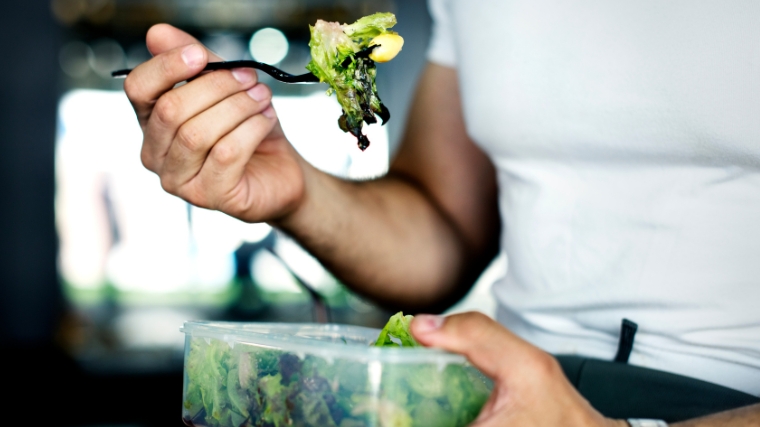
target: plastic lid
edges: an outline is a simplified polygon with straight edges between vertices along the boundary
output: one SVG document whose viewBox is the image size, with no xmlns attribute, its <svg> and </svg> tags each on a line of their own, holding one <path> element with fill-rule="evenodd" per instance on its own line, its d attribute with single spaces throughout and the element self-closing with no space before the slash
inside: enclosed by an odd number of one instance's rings
<svg viewBox="0 0 760 427">
<path fill-rule="evenodd" d="M 189 321 L 179 330 L 189 336 L 196 338 L 210 338 L 227 341 L 230 345 L 241 344 L 250 345 L 296 353 L 301 357 L 312 355 L 328 359 L 346 359 L 365 362 L 377 361 L 383 363 L 436 364 L 440 365 L 455 364 L 466 364 L 467 360 L 463 356 L 436 349 L 418 347 L 414 348 L 374 347 L 370 346 L 381 332 L 377 329 L 353 326 L 330 324 L 261 323 Z"/>
</svg>

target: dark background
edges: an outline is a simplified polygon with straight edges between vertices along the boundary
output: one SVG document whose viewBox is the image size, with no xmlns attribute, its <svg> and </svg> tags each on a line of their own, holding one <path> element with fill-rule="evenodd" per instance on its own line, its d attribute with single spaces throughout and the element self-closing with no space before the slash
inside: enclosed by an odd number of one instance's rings
<svg viewBox="0 0 760 427">
<path fill-rule="evenodd" d="M 68 31 L 53 18 L 49 1 L 3 2 L 0 8 L 0 39 L 4 60 L 0 72 L 1 89 L 0 98 L 0 182 L 2 194 L 0 214 L 0 349 L 5 380 L 6 415 L 32 425 L 90 425 L 179 426 L 182 383 L 181 363 L 160 370 L 136 371 L 102 368 L 92 369 L 71 357 L 60 344 L 61 323 L 71 308 L 63 298 L 56 265 L 57 246 L 54 210 L 54 149 L 57 101 L 62 91 L 58 52 Z M 406 38 L 405 53 L 380 73 L 378 84 L 385 102 L 395 116 L 390 125 L 391 147 L 395 147 L 401 134 L 410 96 L 423 63 L 430 22 L 424 0 L 400 0 L 396 8 L 399 24 L 395 29 Z"/>
</svg>

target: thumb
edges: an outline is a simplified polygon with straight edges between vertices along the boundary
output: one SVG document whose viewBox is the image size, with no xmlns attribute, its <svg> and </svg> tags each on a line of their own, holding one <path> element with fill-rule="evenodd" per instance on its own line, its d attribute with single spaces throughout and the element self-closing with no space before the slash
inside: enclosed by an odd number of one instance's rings
<svg viewBox="0 0 760 427">
<path fill-rule="evenodd" d="M 533 358 L 541 351 L 516 336 L 494 320 L 478 312 L 471 312 L 445 317 L 426 315 L 416 315 L 412 322 L 411 330 L 415 338 L 423 345 L 442 349 L 447 351 L 464 355 L 470 362 L 484 374 L 492 379 L 497 380 L 509 378 L 510 367 L 520 367 Z"/>
<path fill-rule="evenodd" d="M 150 28 L 146 36 L 146 44 L 148 49 L 153 56 L 166 52 L 175 48 L 192 44 L 201 44 L 198 40 L 186 32 L 168 24 L 156 24 Z M 223 59 L 206 48 L 209 53 L 209 62 L 220 61 Z"/>
</svg>

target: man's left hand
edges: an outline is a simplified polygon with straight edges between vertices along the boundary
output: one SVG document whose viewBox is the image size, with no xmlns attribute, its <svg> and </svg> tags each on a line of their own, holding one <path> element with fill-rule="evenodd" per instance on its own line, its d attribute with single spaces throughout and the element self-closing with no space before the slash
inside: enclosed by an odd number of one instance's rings
<svg viewBox="0 0 760 427">
<path fill-rule="evenodd" d="M 472 425 L 478 427 L 534 426 L 591 427 L 623 427 L 628 425 L 625 421 L 606 418 L 594 409 L 575 389 L 566 378 L 559 364 L 555 358 L 516 336 L 495 321 L 480 313 L 467 313 L 445 317 L 422 315 L 416 316 L 411 325 L 412 333 L 422 345 L 439 348 L 466 356 L 471 363 L 494 381 L 494 389 L 480 415 Z"/>
</svg>

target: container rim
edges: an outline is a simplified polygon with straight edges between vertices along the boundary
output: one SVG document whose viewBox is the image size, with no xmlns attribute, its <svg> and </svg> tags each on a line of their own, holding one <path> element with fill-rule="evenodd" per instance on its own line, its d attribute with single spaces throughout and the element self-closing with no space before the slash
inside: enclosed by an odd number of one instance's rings
<svg viewBox="0 0 760 427">
<path fill-rule="evenodd" d="M 308 333 L 313 336 L 334 337 L 338 335 L 374 340 L 380 333 L 379 329 L 358 326 L 337 324 L 240 322 L 186 321 L 180 331 L 189 337 L 211 338 L 223 340 L 232 345 L 238 343 L 294 353 L 302 357 L 308 354 L 328 359 L 347 359 L 368 362 L 448 365 L 449 364 L 470 364 L 464 356 L 433 348 L 384 348 L 368 346 L 363 344 L 329 342 L 298 335 L 300 333 Z"/>
</svg>

